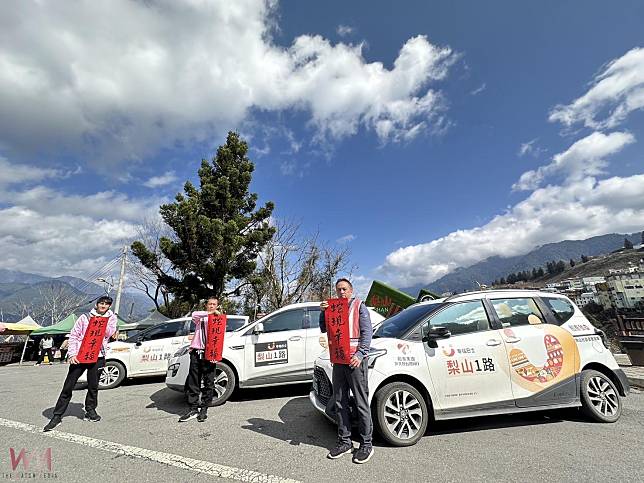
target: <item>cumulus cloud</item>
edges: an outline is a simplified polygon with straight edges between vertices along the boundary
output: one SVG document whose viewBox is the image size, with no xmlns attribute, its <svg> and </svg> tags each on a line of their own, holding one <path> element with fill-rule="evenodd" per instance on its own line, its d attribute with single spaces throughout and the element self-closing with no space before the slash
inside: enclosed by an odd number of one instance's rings
<svg viewBox="0 0 644 483">
<path fill-rule="evenodd" d="M 583 95 L 567 105 L 558 105 L 550 113 L 549 120 L 553 122 L 560 122 L 566 126 L 570 126 L 579 123 L 596 130 L 613 128 L 623 122 L 631 112 L 644 108 L 644 48 L 633 48 L 621 57 L 610 62 L 593 80 L 591 88 Z"/>
<path fill-rule="evenodd" d="M 564 175 L 564 182 L 577 181 L 586 176 L 594 176 L 604 173 L 604 169 L 607 165 L 606 157 L 616 153 L 635 141 L 634 136 L 627 132 L 615 132 L 608 134 L 595 132 L 577 141 L 567 150 L 554 156 L 551 163 L 538 169 L 525 172 L 512 187 L 514 191 L 532 190 L 538 187 L 546 177 L 559 173 Z"/>
<path fill-rule="evenodd" d="M 565 186 L 550 186 L 536 190 L 525 200 L 512 207 L 508 212 L 497 216 L 489 223 L 472 229 L 455 231 L 446 236 L 427 243 L 401 248 L 389 254 L 384 263 L 378 269 L 378 273 L 400 286 L 408 286 L 418 283 L 428 283 L 435 280 L 459 267 L 468 266 L 490 256 L 497 255 L 507 257 L 526 253 L 536 246 L 566 239 L 582 239 L 611 232 L 630 232 L 640 230 L 644 223 L 644 175 L 635 175 L 630 177 L 615 177 L 598 181 L 591 177 L 572 182 Z"/>
<path fill-rule="evenodd" d="M 286 49 L 270 40 L 275 24 L 276 1 L 266 0 L 207 1 L 161 0 L 154 2 L 134 2 L 122 0 L 52 3 L 27 0 L 13 3 L 3 10 L 0 49 L 0 145 L 15 152 L 31 152 L 36 145 L 42 150 L 80 154 L 109 162 L 140 159 L 178 143 L 201 142 L 244 121 L 252 110 L 297 110 L 307 113 L 317 141 L 331 141 L 355 134 L 360 127 L 374 131 L 382 142 L 403 141 L 443 123 L 441 93 L 428 86 L 434 81 L 445 78 L 456 57 L 449 47 L 434 46 L 424 35 L 409 39 L 402 47 L 391 69 L 378 62 L 367 62 L 362 55 L 362 45 L 334 44 L 318 35 L 301 35 Z"/>
<path fill-rule="evenodd" d="M 155 188 L 168 185 L 178 180 L 178 178 L 173 171 L 170 171 L 160 176 L 156 176 L 152 177 L 142 184 L 145 186 L 151 188 Z"/>
<path fill-rule="evenodd" d="M 0 157 L 0 186 L 5 186 L 23 183 L 38 182 L 48 178 L 54 178 L 63 176 L 62 172 L 56 169 L 42 168 L 21 164 L 11 164 L 5 157 Z"/>
</svg>

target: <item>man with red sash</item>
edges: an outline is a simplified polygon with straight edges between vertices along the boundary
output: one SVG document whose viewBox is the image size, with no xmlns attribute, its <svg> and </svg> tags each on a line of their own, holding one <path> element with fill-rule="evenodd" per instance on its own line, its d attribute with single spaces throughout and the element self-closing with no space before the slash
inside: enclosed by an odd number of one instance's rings
<svg viewBox="0 0 644 483">
<path fill-rule="evenodd" d="M 368 356 L 373 330 L 368 310 L 362 301 L 353 297 L 353 288 L 349 279 L 341 278 L 336 283 L 335 287 L 338 298 L 348 299 L 349 308 L 350 360 L 349 364 L 333 364 L 332 382 L 337 413 L 338 431 L 338 440 L 336 445 L 326 456 L 331 459 L 335 459 L 352 452 L 354 448 L 351 438 L 351 423 L 349 403 L 349 390 L 353 393 L 357 408 L 358 426 L 362 442 L 353 457 L 353 462 L 360 464 L 365 463 L 373 456 L 372 437 L 373 426 L 368 398 L 369 394 L 368 385 Z M 320 315 L 319 325 L 322 332 L 326 333 L 325 310 L 329 307 L 326 301 L 320 304 L 322 311 Z"/>
<path fill-rule="evenodd" d="M 215 384 L 214 382 L 216 363 L 208 360 L 205 356 L 208 318 L 208 314 L 220 315 L 218 298 L 212 297 L 206 301 L 206 311 L 196 311 L 192 313 L 192 320 L 195 325 L 195 332 L 189 348 L 190 362 L 189 371 L 185 386 L 185 392 L 190 410 L 179 418 L 179 422 L 185 422 L 191 419 L 197 418 L 198 422 L 204 422 L 207 418 L 207 412 L 209 405 L 213 402 Z M 201 394 L 201 405 L 199 400 Z"/>
<path fill-rule="evenodd" d="M 70 333 L 69 340 L 68 359 L 70 366 L 63 387 L 56 404 L 52 418 L 44 428 L 44 431 L 50 431 L 60 424 L 71 399 L 73 389 L 77 381 L 84 371 L 87 370 L 88 387 L 85 402 L 85 419 L 94 422 L 100 421 L 101 417 L 97 414 L 99 373 L 105 363 L 105 354 L 110 337 L 117 331 L 117 316 L 109 309 L 112 303 L 112 298 L 108 296 L 102 296 L 97 301 L 95 308 L 90 311 L 89 315 L 83 314 L 77 319 Z M 104 333 L 102 338 L 98 342 L 100 350 L 95 339 L 91 341 L 95 347 L 94 355 L 98 355 L 96 360 L 89 362 L 79 354 L 91 322 L 98 322 Z"/>
</svg>

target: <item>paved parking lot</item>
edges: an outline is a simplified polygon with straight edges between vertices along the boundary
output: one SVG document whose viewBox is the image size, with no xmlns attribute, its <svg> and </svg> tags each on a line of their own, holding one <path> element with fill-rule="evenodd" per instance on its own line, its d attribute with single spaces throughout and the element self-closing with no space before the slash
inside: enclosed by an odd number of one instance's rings
<svg viewBox="0 0 644 483">
<path fill-rule="evenodd" d="M 354 465 L 348 457 L 332 462 L 324 457 L 335 440 L 335 428 L 312 408 L 308 400 L 308 385 L 242 391 L 222 407 L 211 408 L 207 422 L 177 423 L 178 416 L 185 410 L 182 395 L 166 388 L 162 379 L 131 382 L 120 388 L 101 392 L 98 411 L 104 419 L 98 423 L 82 421 L 84 391 L 76 391 L 59 431 L 40 433 L 49 418 L 67 369 L 64 365 L 33 367 L 11 365 L 0 369 L 0 479 L 22 480 L 55 476 L 58 481 L 86 481 L 93 479 L 108 481 L 227 481 L 234 479 L 249 481 L 399 481 L 599 481 L 603 480 L 642 481 L 644 477 L 644 394 L 636 390 L 625 401 L 625 411 L 620 421 L 611 425 L 594 424 L 581 419 L 576 411 L 553 411 L 512 416 L 479 418 L 434 424 L 418 445 L 408 448 L 390 448 L 376 441 L 374 458 L 365 465 Z M 40 459 L 32 461 L 32 470 L 24 474 L 22 465 L 12 472 L 10 453 L 12 447 L 16 455 L 23 447 L 27 454 L 41 454 L 51 447 L 53 475 L 48 475 Z"/>
</svg>

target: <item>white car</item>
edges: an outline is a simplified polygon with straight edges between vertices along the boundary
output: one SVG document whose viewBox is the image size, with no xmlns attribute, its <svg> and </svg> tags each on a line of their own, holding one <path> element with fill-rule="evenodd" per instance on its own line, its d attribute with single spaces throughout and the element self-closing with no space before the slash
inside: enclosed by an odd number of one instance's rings
<svg viewBox="0 0 644 483">
<path fill-rule="evenodd" d="M 167 371 L 168 361 L 177 349 L 190 342 L 194 333 L 194 324 L 189 316 L 157 324 L 123 341 L 109 342 L 107 349 L 105 366 L 99 378 L 99 389 L 110 389 L 118 386 L 127 378 L 165 375 Z M 247 324 L 249 319 L 247 316 L 227 315 L 227 331 L 233 331 Z M 79 383 L 87 383 L 86 372 L 79 379 Z"/>
<path fill-rule="evenodd" d="M 598 422 L 615 422 L 623 411 L 620 396 L 626 396 L 629 390 L 628 380 L 611 353 L 603 333 L 593 327 L 577 307 L 565 296 L 546 292 L 515 290 L 497 290 L 462 294 L 443 299 L 413 305 L 383 323 L 374 334 L 369 361 L 369 395 L 375 427 L 384 440 L 395 446 L 413 445 L 422 437 L 431 418 L 438 420 L 580 406 L 584 414 Z M 316 360 L 310 400 L 317 409 L 331 419 L 335 419 L 331 380 L 332 368 L 327 352 Z"/>
<path fill-rule="evenodd" d="M 231 395 L 236 387 L 257 387 L 310 382 L 313 374 L 313 364 L 318 355 L 325 350 L 320 343 L 319 317 L 320 313 L 319 301 L 289 305 L 278 310 L 247 326 L 226 334 L 224 342 L 223 359 L 216 364 L 215 385 L 216 394 L 212 405 L 222 405 Z M 189 369 L 188 344 L 180 349 L 170 361 L 167 372 L 166 383 L 169 388 L 183 392 Z M 372 323 L 377 324 L 385 318 L 369 308 Z"/>
</svg>

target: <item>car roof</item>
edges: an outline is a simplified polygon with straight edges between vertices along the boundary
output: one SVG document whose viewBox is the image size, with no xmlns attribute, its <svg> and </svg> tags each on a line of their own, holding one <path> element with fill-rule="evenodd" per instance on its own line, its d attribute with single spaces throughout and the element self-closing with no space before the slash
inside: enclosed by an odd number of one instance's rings
<svg viewBox="0 0 644 483">
<path fill-rule="evenodd" d="M 479 300 L 487 298 L 497 298 L 508 297 L 512 298 L 529 296 L 532 297 L 537 296 L 562 298 L 567 300 L 569 298 L 562 294 L 532 289 L 496 289 L 494 290 L 486 290 L 462 293 L 443 298 L 425 301 L 414 304 L 412 306 L 429 305 L 439 303 L 474 300 Z"/>
</svg>

